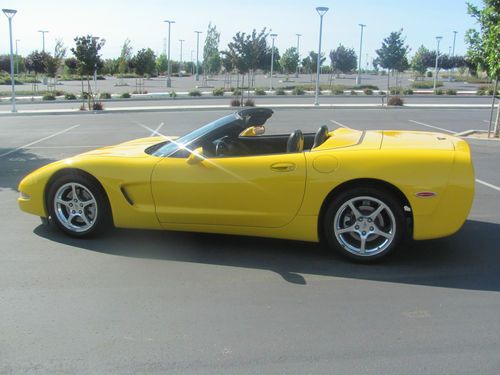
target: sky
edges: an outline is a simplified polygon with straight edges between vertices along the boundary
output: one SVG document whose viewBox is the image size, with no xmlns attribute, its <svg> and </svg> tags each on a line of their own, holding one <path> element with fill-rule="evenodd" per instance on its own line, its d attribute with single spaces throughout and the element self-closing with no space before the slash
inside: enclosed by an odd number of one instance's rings
<svg viewBox="0 0 500 375">
<path fill-rule="evenodd" d="M 18 54 L 25 55 L 36 49 L 42 50 L 42 35 L 37 30 L 49 30 L 45 37 L 46 51 L 53 52 L 56 39 L 62 39 L 67 48 L 74 46 L 74 36 L 90 34 L 107 39 L 102 51 L 104 58 L 117 57 L 125 39 L 130 38 L 134 51 L 150 46 L 157 54 L 163 52 L 168 26 L 163 20 L 174 20 L 171 31 L 171 56 L 175 61 L 180 59 L 180 39 L 184 39 L 183 46 L 183 61 L 190 60 L 192 54 L 196 55 L 196 30 L 203 31 L 200 37 L 200 60 L 208 22 L 216 25 L 221 34 L 220 50 L 224 49 L 237 31 L 248 32 L 265 27 L 278 34 L 275 44 L 282 53 L 286 48 L 297 45 L 297 33 L 301 34 L 299 51 L 302 56 L 318 48 L 319 16 L 315 10 L 316 6 L 327 6 L 330 10 L 324 15 L 322 51 L 327 52 L 341 44 L 359 51 L 360 33 L 360 22 L 367 25 L 364 30 L 362 60 L 363 66 L 375 57 L 375 50 L 380 47 L 383 38 L 402 28 L 407 43 L 412 49 L 411 56 L 421 44 L 435 50 L 437 35 L 442 36 L 441 50 L 447 53 L 453 42 L 453 30 L 457 31 L 455 54 L 464 54 L 466 50 L 464 35 L 467 29 L 475 27 L 473 20 L 466 12 L 466 3 L 462 0 L 420 0 L 416 1 L 394 0 L 328 0 L 322 1 L 300 0 L 218 0 L 161 0 L 84 0 L 59 1 L 51 0 L 0 0 L 0 8 L 12 8 L 18 11 L 13 20 L 14 39 L 18 39 Z M 8 53 L 9 46 L 7 17 L 0 13 L 0 54 Z M 472 4 L 481 5 L 481 0 L 470 0 Z"/>
</svg>

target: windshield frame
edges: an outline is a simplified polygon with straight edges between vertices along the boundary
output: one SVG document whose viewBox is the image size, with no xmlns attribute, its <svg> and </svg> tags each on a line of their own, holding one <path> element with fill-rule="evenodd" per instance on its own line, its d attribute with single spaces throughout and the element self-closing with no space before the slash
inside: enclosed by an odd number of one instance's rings
<svg viewBox="0 0 500 375">
<path fill-rule="evenodd" d="M 180 137 L 175 140 L 168 140 L 168 143 L 155 150 L 152 155 L 159 157 L 175 157 L 179 151 L 191 150 L 193 149 L 192 145 L 198 143 L 209 136 L 211 134 L 219 131 L 223 128 L 233 124 L 236 125 L 244 119 L 236 113 L 231 113 L 231 114 L 215 120 Z"/>
</svg>

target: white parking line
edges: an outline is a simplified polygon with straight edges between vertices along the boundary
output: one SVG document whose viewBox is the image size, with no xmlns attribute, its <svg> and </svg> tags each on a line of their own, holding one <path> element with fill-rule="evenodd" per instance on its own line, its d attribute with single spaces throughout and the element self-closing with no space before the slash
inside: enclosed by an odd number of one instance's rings
<svg viewBox="0 0 500 375">
<path fill-rule="evenodd" d="M 410 122 L 420 125 L 435 129 L 447 132 L 451 134 L 455 134 L 456 132 L 446 129 L 432 125 L 420 122 L 413 120 L 407 120 Z"/>
<path fill-rule="evenodd" d="M 157 135 L 159 131 L 164 124 L 163 122 L 161 123 L 160 123 L 158 127 L 151 133 L 151 137 Z"/>
<path fill-rule="evenodd" d="M 50 135 L 32 142 L 16 148 L 6 152 L 2 154 L 0 154 L 0 157 L 6 156 L 13 153 L 30 146 L 41 142 L 46 140 L 64 133 L 69 131 L 75 128 L 81 126 L 78 124 L 68 128 Z"/>
<path fill-rule="evenodd" d="M 483 181 L 479 179 L 476 179 L 476 183 L 477 182 L 483 185 L 500 192 L 500 187 L 494 185 L 487 182 Z"/>
<path fill-rule="evenodd" d="M 351 128 L 334 120 L 331 120 L 329 121 L 336 125 L 343 128 L 351 129 Z"/>
</svg>

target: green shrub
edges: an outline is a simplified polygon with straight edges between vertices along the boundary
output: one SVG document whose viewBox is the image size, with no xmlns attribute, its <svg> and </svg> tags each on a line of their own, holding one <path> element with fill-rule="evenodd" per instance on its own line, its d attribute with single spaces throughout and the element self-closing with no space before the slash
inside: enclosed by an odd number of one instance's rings
<svg viewBox="0 0 500 375">
<path fill-rule="evenodd" d="M 365 88 L 363 91 L 365 95 L 373 95 L 373 90 L 369 88 Z"/>
<path fill-rule="evenodd" d="M 336 89 L 332 89 L 332 94 L 335 95 L 342 95 L 344 94 L 344 90 L 343 89 L 335 88 Z"/>
<path fill-rule="evenodd" d="M 429 78 L 433 77 L 433 73 L 430 71 L 429 70 L 426 74 L 427 77 Z"/>
<path fill-rule="evenodd" d="M 242 92 L 240 92 L 242 91 L 236 88 L 233 88 L 232 91 L 232 95 L 235 96 L 240 96 Z"/>
<path fill-rule="evenodd" d="M 295 95 L 303 95 L 305 94 L 305 90 L 302 87 L 298 86 L 296 87 L 292 90 L 292 94 Z"/>
<path fill-rule="evenodd" d="M 408 88 L 407 88 L 403 90 L 403 94 L 406 95 L 413 95 L 414 93 L 412 89 Z"/>
<path fill-rule="evenodd" d="M 87 92 L 82 92 L 80 97 L 81 99 L 85 99 L 85 100 L 89 98 L 89 93 Z"/>
<path fill-rule="evenodd" d="M 379 95 L 384 96 L 386 95 L 386 92 L 382 90 L 380 90 L 379 93 Z"/>
<path fill-rule="evenodd" d="M 216 96 L 223 96 L 224 94 L 224 88 L 214 88 L 212 92 L 213 95 Z"/>
<path fill-rule="evenodd" d="M 404 103 L 403 99 L 396 95 L 397 96 L 391 96 L 389 99 L 387 104 L 391 106 L 403 106 L 404 104 Z"/>
<path fill-rule="evenodd" d="M 169 97 L 175 99 L 177 97 L 177 93 L 173 90 L 169 92 Z"/>
<path fill-rule="evenodd" d="M 400 95 L 402 93 L 402 89 L 398 87 L 391 87 L 389 90 L 390 94 L 393 95 Z"/>
<path fill-rule="evenodd" d="M 412 89 L 413 88 L 418 89 L 432 89 L 434 86 L 433 81 L 416 81 L 411 84 Z M 436 87 L 441 87 L 443 86 L 443 82 L 439 81 L 436 82 Z"/>
<path fill-rule="evenodd" d="M 357 95 L 357 92 L 353 90 L 351 90 L 350 93 L 350 95 Z"/>
<path fill-rule="evenodd" d="M 56 100 L 56 98 L 54 94 L 45 94 L 44 96 L 43 94 L 42 100 L 47 101 L 51 101 Z"/>
<path fill-rule="evenodd" d="M 446 92 L 447 95 L 457 95 L 457 91 L 453 89 L 447 89 Z"/>
<path fill-rule="evenodd" d="M 189 91 L 188 95 L 193 97 L 196 96 L 202 96 L 202 93 L 198 90 L 193 90 Z"/>
<path fill-rule="evenodd" d="M 123 93 L 120 95 L 120 98 L 130 98 L 131 96 L 131 94 L 127 92 Z"/>
<path fill-rule="evenodd" d="M 493 86 L 491 85 L 483 85 L 478 88 L 476 92 L 476 95 L 493 95 Z M 497 95 L 498 95 L 500 91 L 497 91 Z"/>
<path fill-rule="evenodd" d="M 100 94 L 99 98 L 102 99 L 111 99 L 111 94 L 106 92 L 104 92 Z"/>
<path fill-rule="evenodd" d="M 252 99 L 247 99 L 244 104 L 247 107 L 254 107 L 255 105 L 255 101 Z"/>
<path fill-rule="evenodd" d="M 64 96 L 66 100 L 74 100 L 78 99 L 75 97 L 77 96 L 72 93 L 66 93 Z"/>
<path fill-rule="evenodd" d="M 238 107 L 242 104 L 241 103 L 239 99 L 232 99 L 230 103 L 231 106 L 234 107 Z"/>
<path fill-rule="evenodd" d="M 434 94 L 437 95 L 443 95 L 445 93 L 444 90 L 440 89 L 436 89 L 435 91 L 434 89 Z"/>
<path fill-rule="evenodd" d="M 257 95 L 262 96 L 266 95 L 266 91 L 264 89 L 260 88 L 256 88 L 254 94 Z"/>
<path fill-rule="evenodd" d="M 285 90 L 282 88 L 278 88 L 275 90 L 275 94 L 278 95 L 286 95 Z"/>
</svg>

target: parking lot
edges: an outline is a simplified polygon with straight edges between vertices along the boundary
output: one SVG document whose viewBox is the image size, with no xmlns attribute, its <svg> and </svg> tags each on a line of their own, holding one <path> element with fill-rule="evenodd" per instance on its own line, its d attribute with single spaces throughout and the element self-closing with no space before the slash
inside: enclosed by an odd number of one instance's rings
<svg viewBox="0 0 500 375">
<path fill-rule="evenodd" d="M 166 135 L 181 135 L 230 112 L 215 111 L 148 112 L 0 117 L 0 373 L 38 372 L 45 373 L 268 373 L 272 372 L 291 373 L 496 373 L 500 367 L 498 352 L 500 330 L 500 141 L 470 140 L 477 177 L 475 202 L 468 220 L 460 232 L 450 238 L 412 243 L 382 263 L 367 266 L 349 263 L 315 244 L 233 236 L 130 230 L 117 230 L 95 239 L 76 241 L 40 224 L 39 218 L 18 211 L 16 187 L 23 176 L 32 170 L 56 160 L 99 147 L 150 135 L 154 129 Z M 395 129 L 440 131 L 451 134 L 471 129 L 488 129 L 489 110 L 475 109 L 339 109 L 278 109 L 266 127 L 268 132 L 314 131 L 321 125 L 367 129 Z"/>
</svg>

